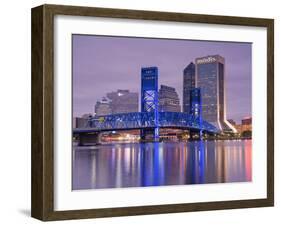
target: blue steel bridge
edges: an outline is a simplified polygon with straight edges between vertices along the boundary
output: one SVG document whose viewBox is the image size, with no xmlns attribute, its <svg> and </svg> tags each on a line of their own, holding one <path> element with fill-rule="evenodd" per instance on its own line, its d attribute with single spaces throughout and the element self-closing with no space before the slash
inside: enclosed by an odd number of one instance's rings
<svg viewBox="0 0 281 226">
<path fill-rule="evenodd" d="M 179 112 L 158 112 L 158 122 L 155 121 L 155 116 L 153 112 L 134 112 L 130 113 L 124 113 L 93 117 L 89 118 L 87 122 L 83 128 L 74 129 L 74 134 L 84 133 L 89 132 L 104 132 L 108 131 L 129 130 L 139 130 L 163 128 L 173 128 L 186 130 L 197 131 L 203 130 L 201 132 L 212 133 L 214 134 L 219 132 L 217 128 L 211 124 L 205 121 L 201 121 L 200 118 L 190 114 Z"/>
<path fill-rule="evenodd" d="M 160 112 L 158 105 L 158 67 L 150 67 L 148 68 L 142 68 L 141 75 L 141 112 L 122 113 L 100 116 L 90 117 L 84 127 L 74 129 L 72 134 L 79 138 L 79 144 L 92 143 L 98 143 L 101 132 L 127 130 L 140 130 L 141 140 L 145 140 L 149 137 L 152 137 L 154 141 L 159 141 L 159 130 L 162 128 L 172 128 L 186 130 L 190 131 L 190 133 L 198 133 L 200 138 L 203 133 L 214 134 L 219 133 L 219 130 L 214 126 L 206 121 L 202 117 L 202 109 L 200 88 L 196 88 L 190 92 L 190 103 L 191 109 L 190 113 L 176 112 Z"/>
</svg>

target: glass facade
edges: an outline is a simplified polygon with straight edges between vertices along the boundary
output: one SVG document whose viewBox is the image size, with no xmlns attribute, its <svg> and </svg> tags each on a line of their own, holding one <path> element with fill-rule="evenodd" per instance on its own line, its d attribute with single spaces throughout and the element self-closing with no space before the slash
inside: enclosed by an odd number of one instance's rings
<svg viewBox="0 0 281 226">
<path fill-rule="evenodd" d="M 218 119 L 218 97 L 217 93 L 218 91 L 217 80 L 217 76 L 218 72 L 217 63 L 207 63 L 203 64 L 198 64 L 197 67 L 197 87 L 201 87 L 202 109 L 202 115 L 204 119 L 205 120 L 211 123 L 216 124 L 216 123 Z"/>
<path fill-rule="evenodd" d="M 201 89 L 202 107 L 202 115 L 203 119 L 211 123 L 221 130 L 224 131 L 236 131 L 230 123 L 226 121 L 225 113 L 225 59 L 217 54 L 212 56 L 208 56 L 196 59 L 196 87 L 199 87 Z"/>
<path fill-rule="evenodd" d="M 219 113 L 220 119 L 223 119 L 225 114 L 224 111 L 224 64 L 220 63 L 218 63 L 218 74 L 219 78 L 218 76 L 219 84 Z"/>
<path fill-rule="evenodd" d="M 195 64 L 192 62 L 184 69 L 183 74 L 183 112 L 189 113 L 191 109 L 190 108 L 190 91 L 195 88 Z"/>
</svg>

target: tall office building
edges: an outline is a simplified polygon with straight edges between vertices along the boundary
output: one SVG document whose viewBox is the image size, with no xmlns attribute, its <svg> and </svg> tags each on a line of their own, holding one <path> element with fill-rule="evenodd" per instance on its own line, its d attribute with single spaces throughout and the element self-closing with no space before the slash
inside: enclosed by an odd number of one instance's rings
<svg viewBox="0 0 281 226">
<path fill-rule="evenodd" d="M 161 85 L 159 91 L 159 111 L 178 112 L 180 112 L 181 111 L 180 102 L 178 95 L 175 88 L 163 85 Z"/>
<path fill-rule="evenodd" d="M 95 105 L 95 115 L 99 116 L 102 115 L 108 115 L 112 113 L 112 111 L 110 106 L 110 102 L 107 98 L 103 97 L 101 101 L 97 101 Z"/>
<path fill-rule="evenodd" d="M 120 113 L 138 112 L 139 111 L 138 106 L 138 93 L 131 92 L 128 90 L 117 90 L 117 91 L 109 93 L 107 93 L 107 97 L 110 101 L 110 106 L 113 114 Z"/>
<path fill-rule="evenodd" d="M 226 119 L 225 91 L 225 59 L 219 55 L 212 55 L 199 58 L 195 59 L 196 67 L 195 86 L 201 89 L 202 109 L 202 115 L 203 119 L 211 123 L 221 130 L 224 131 L 231 131 L 236 132 L 236 130 Z"/>
<path fill-rule="evenodd" d="M 191 90 L 195 88 L 195 64 L 192 62 L 184 69 L 183 74 L 183 112 L 189 113 L 190 111 L 190 94 Z"/>
</svg>

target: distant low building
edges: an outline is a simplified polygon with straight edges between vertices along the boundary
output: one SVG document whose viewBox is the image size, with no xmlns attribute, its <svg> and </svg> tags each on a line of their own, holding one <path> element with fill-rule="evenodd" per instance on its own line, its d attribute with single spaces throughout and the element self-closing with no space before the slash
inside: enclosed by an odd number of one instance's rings
<svg viewBox="0 0 281 226">
<path fill-rule="evenodd" d="M 87 118 L 78 117 L 74 117 L 73 120 L 73 122 L 72 127 L 75 128 L 82 128 L 86 127 L 87 123 Z"/>
<path fill-rule="evenodd" d="M 252 117 L 247 117 L 243 118 L 241 122 L 242 122 L 242 125 L 251 125 L 252 123 Z"/>
<path fill-rule="evenodd" d="M 95 115 L 99 116 L 102 115 L 107 115 L 112 114 L 112 110 L 110 105 L 110 101 L 105 97 L 103 97 L 101 101 L 97 101 L 95 107 Z"/>
<path fill-rule="evenodd" d="M 169 86 L 161 85 L 159 91 L 159 111 L 176 112 L 180 112 L 181 110 L 179 97 L 177 93 L 175 88 Z"/>
<path fill-rule="evenodd" d="M 252 117 L 249 117 L 245 118 L 241 120 L 242 128 L 243 132 L 246 131 L 252 131 Z"/>
<path fill-rule="evenodd" d="M 250 134 L 252 131 L 252 118 L 250 117 L 246 117 L 248 118 L 245 118 L 241 120 L 241 124 L 236 124 L 235 127 L 238 133 L 242 135 L 243 137 L 246 134 Z"/>
<path fill-rule="evenodd" d="M 136 92 L 131 92 L 128 90 L 123 90 L 119 89 L 119 90 L 105 94 L 110 101 L 110 106 L 112 114 L 121 113 L 137 112 L 139 111 L 138 102 L 138 93 Z"/>
</svg>

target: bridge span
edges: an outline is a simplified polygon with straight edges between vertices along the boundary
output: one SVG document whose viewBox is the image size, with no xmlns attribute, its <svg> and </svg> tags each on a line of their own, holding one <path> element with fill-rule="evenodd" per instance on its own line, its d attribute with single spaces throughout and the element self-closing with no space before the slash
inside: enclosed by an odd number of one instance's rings
<svg viewBox="0 0 281 226">
<path fill-rule="evenodd" d="M 79 143 L 82 144 L 91 141 L 94 143 L 98 143 L 101 132 L 124 130 L 140 130 L 140 134 L 141 140 L 147 140 L 147 137 L 152 136 L 154 141 L 159 141 L 159 130 L 162 128 L 173 128 L 185 130 L 189 130 L 192 134 L 194 132 L 199 133 L 199 137 L 201 138 L 203 133 L 207 133 L 212 134 L 219 133 L 218 129 L 214 126 L 206 121 L 202 117 L 202 113 L 201 92 L 200 88 L 194 88 L 190 93 L 190 105 L 191 109 L 189 113 L 179 112 L 163 112 L 159 111 L 158 88 L 158 68 L 156 67 L 141 68 L 141 111 L 139 112 L 122 113 L 100 116 L 90 117 L 87 121 L 86 125 L 82 128 L 77 128 L 73 130 L 73 135 L 79 137 Z"/>
<path fill-rule="evenodd" d="M 193 115 L 185 113 L 179 112 L 158 112 L 158 120 L 155 120 L 154 112 L 134 112 L 130 113 L 115 114 L 102 116 L 90 117 L 84 127 L 74 129 L 73 134 L 79 137 L 80 143 L 81 144 L 91 140 L 94 143 L 99 143 L 100 135 L 103 132 L 113 131 L 132 130 L 136 130 L 145 131 L 145 133 L 140 133 L 146 135 L 141 137 L 142 140 L 146 140 L 147 134 L 151 134 L 155 129 L 168 128 L 187 130 L 191 132 L 214 134 L 219 132 L 217 128 L 211 124 Z"/>
</svg>

